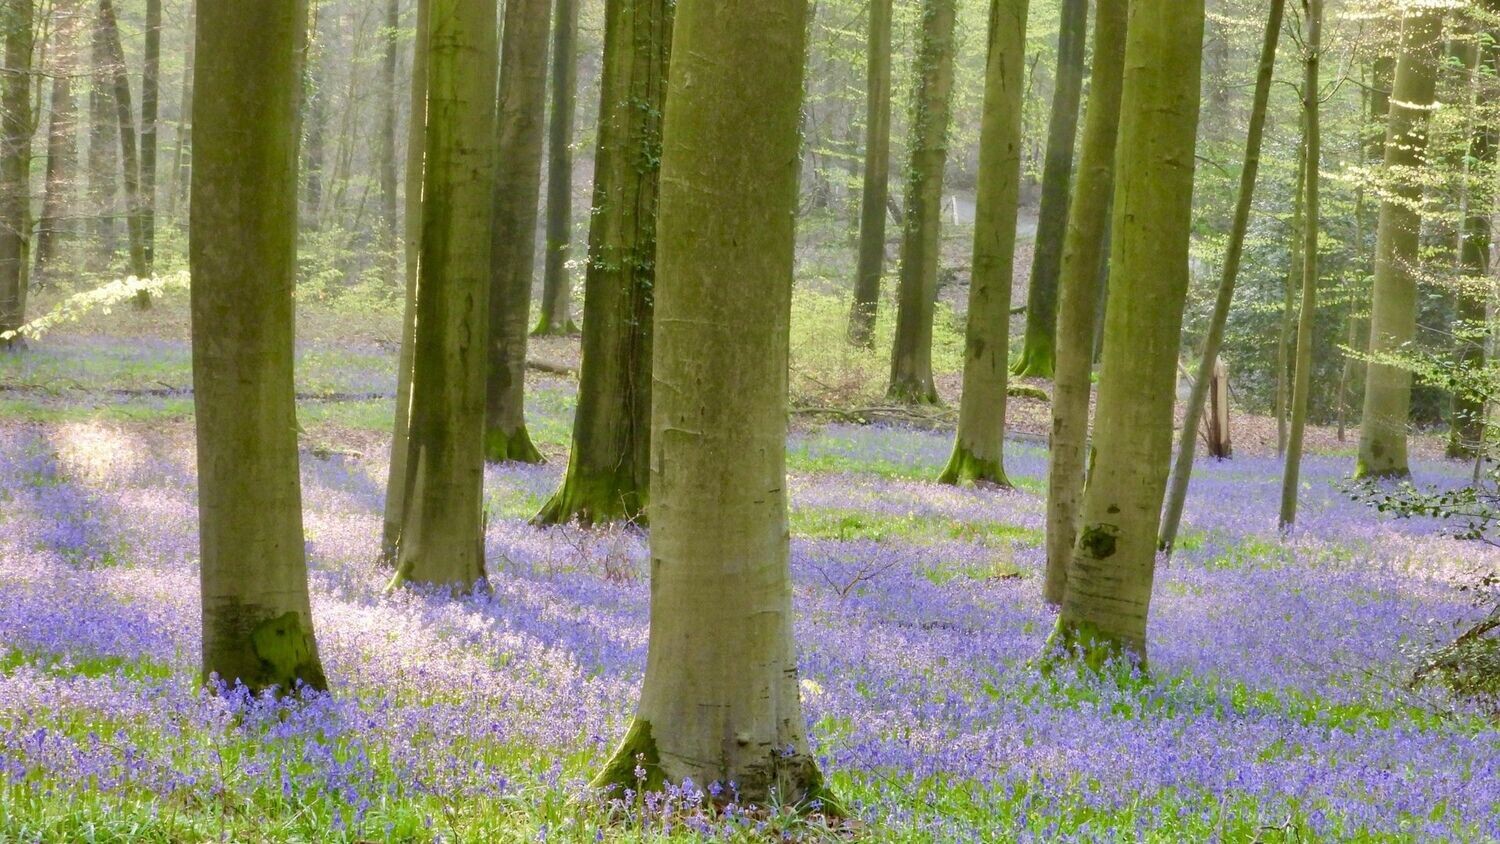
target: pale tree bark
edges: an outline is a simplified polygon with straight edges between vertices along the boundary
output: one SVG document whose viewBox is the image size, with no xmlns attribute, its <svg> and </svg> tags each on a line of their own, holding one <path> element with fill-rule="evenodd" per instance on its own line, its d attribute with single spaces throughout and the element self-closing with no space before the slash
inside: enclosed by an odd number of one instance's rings
<svg viewBox="0 0 1500 844">
<path fill-rule="evenodd" d="M 1172 442 L 1175 373 L 1187 283 L 1204 9 L 1203 0 L 1132 0 L 1127 34 L 1111 249 L 1111 297 L 1108 308 L 1090 474 L 1084 496 L 1079 534 L 1052 646 L 1081 649 L 1091 666 L 1112 655 L 1126 654 L 1146 663 L 1146 626 L 1154 574 L 1158 526 Z"/>
<path fill-rule="evenodd" d="M 203 122 L 197 135 L 189 241 L 199 505 L 204 676 L 262 691 L 274 687 L 289 693 L 298 682 L 320 690 L 327 685 L 315 642 L 308 590 L 296 434 L 293 295 L 296 250 L 299 35 L 304 21 L 302 0 L 268 0 L 250 5 L 239 0 L 201 0 L 197 24 L 198 56 L 194 110 Z"/>
<path fill-rule="evenodd" d="M 651 629 L 646 672 L 634 721 L 624 741 L 595 782 L 599 787 L 636 787 L 635 766 L 645 768 L 647 789 L 691 779 L 700 784 L 734 784 L 741 804 L 805 805 L 828 797 L 807 741 L 793 641 L 785 463 L 787 373 L 806 3 L 678 0 L 664 127 L 653 400 Z"/>
<path fill-rule="evenodd" d="M 147 275 L 154 272 L 156 213 L 156 197 L 157 175 L 160 79 L 160 59 L 162 23 L 161 0 L 146 0 L 141 103 L 140 148 L 141 233 L 143 260 Z"/>
<path fill-rule="evenodd" d="M 398 82 L 400 18 L 400 0 L 387 0 L 385 26 L 382 39 L 385 50 L 382 63 L 382 103 L 379 152 L 381 208 L 381 222 L 387 245 L 394 252 L 399 239 L 397 141 L 399 116 L 398 111 Z"/>
<path fill-rule="evenodd" d="M 667 0 L 609 0 L 605 8 L 604 50 L 588 265 L 585 277 L 585 306 L 578 397 L 569 463 L 562 487 L 533 519 L 542 525 L 578 521 L 586 525 L 612 521 L 644 519 L 649 487 L 651 352 L 656 243 L 655 233 L 661 132 L 672 24 L 672 4 Z"/>
<path fill-rule="evenodd" d="M 524 417 L 525 363 L 533 272 L 543 138 L 547 68 L 548 0 L 511 0 L 506 4 L 500 76 L 498 120 L 492 146 L 499 158 L 494 183 L 494 222 L 490 239 L 492 255 L 486 427 L 484 437 L 485 456 L 488 461 L 542 463 L 542 457 L 531 441 Z"/>
<path fill-rule="evenodd" d="M 431 0 L 415 0 L 415 26 L 409 97 L 410 112 L 406 156 L 404 211 L 405 293 L 401 346 L 398 354 L 396 402 L 384 505 L 382 548 L 378 562 L 394 567 L 406 500 L 406 482 L 409 448 L 412 368 L 415 354 L 416 296 L 421 237 L 422 191 L 425 163 L 428 20 Z"/>
<path fill-rule="evenodd" d="M 1289 416 L 1291 398 L 1292 352 L 1295 328 L 1296 298 L 1300 276 L 1303 266 L 1302 237 L 1304 217 L 1305 183 L 1308 163 L 1306 153 L 1306 126 L 1299 123 L 1304 131 L 1298 145 L 1296 177 L 1294 181 L 1293 210 L 1290 227 L 1290 246 L 1287 271 L 1283 279 L 1283 296 L 1277 344 L 1276 392 L 1274 409 L 1277 421 L 1277 457 L 1285 457 L 1289 427 Z"/>
<path fill-rule="evenodd" d="M 1197 373 L 1186 405 L 1183 429 L 1178 441 L 1159 538 L 1159 547 L 1170 555 L 1174 546 L 1190 481 L 1197 444 L 1197 434 L 1213 373 L 1213 369 L 1222 347 L 1225 329 L 1236 285 L 1249 223 L 1260 160 L 1270 91 L 1273 80 L 1276 52 L 1284 14 L 1285 0 L 1272 0 L 1262 45 L 1248 128 L 1244 160 L 1240 175 L 1237 199 L 1214 305 L 1200 355 Z"/>
<path fill-rule="evenodd" d="M 31 238 L 30 173 L 34 124 L 31 71 L 36 10 L 31 0 L 6 3 L 0 11 L 0 26 L 3 26 L 5 73 L 0 81 L 0 156 L 0 332 L 14 331 L 24 324 L 29 280 Z M 16 340 L 3 340 L 0 344 L 6 347 L 19 344 Z"/>
<path fill-rule="evenodd" d="M 484 361 L 490 266 L 491 193 L 493 180 L 496 65 L 496 8 L 489 0 L 431 0 L 427 39 L 427 93 L 420 246 L 416 285 L 416 309 L 405 502 L 397 545 L 394 585 L 409 582 L 441 585 L 459 592 L 484 587 L 483 478 Z"/>
<path fill-rule="evenodd" d="M 1055 88 L 1050 117 L 1034 256 L 1030 277 L 1024 337 L 1021 354 L 1013 367 L 1013 373 L 1020 376 L 1052 378 L 1055 365 L 1056 323 L 1059 274 L 1067 229 L 1073 161 L 1085 60 L 1088 0 L 1062 0 Z"/>
<path fill-rule="evenodd" d="M 892 0 L 870 0 L 867 45 L 867 74 L 865 147 L 858 259 L 848 330 L 849 343 L 861 347 L 871 347 L 885 262 L 886 208 L 889 196 L 889 158 L 890 152 Z"/>
<path fill-rule="evenodd" d="M 898 307 L 888 397 L 897 402 L 936 404 L 939 400 L 932 375 L 931 350 L 940 242 L 942 194 L 954 74 L 956 0 L 923 0 L 922 25 L 916 60 L 906 193 L 901 256 Z"/>
<path fill-rule="evenodd" d="M 1323 15 L 1323 0 L 1303 0 L 1303 57 L 1304 73 L 1302 103 L 1306 163 L 1304 181 L 1301 187 L 1304 197 L 1302 290 L 1289 429 L 1284 469 L 1279 527 L 1284 532 L 1295 524 L 1304 436 L 1311 383 L 1311 375 L 1319 274 L 1320 176 L 1321 135 L 1320 118 L 1320 83 L 1321 35 Z"/>
<path fill-rule="evenodd" d="M 1363 173 L 1371 161 L 1383 158 L 1384 119 L 1388 112 L 1390 59 L 1382 57 L 1374 60 L 1373 84 L 1363 90 L 1361 101 L 1361 141 L 1358 146 L 1358 166 Z M 1345 354 L 1339 382 L 1336 435 L 1339 442 L 1344 442 L 1352 405 L 1351 394 L 1355 397 L 1362 395 L 1364 363 L 1356 354 Z M 1358 353 L 1368 352 L 1365 341 L 1368 337 L 1368 292 L 1362 280 L 1357 286 L 1346 321 L 1346 347 Z M 1353 214 L 1353 230 L 1356 251 L 1367 270 L 1373 271 L 1373 249 L 1369 247 L 1366 179 L 1362 177 L 1356 186 Z M 1377 114 L 1382 127 L 1378 136 L 1368 136 L 1368 126 Z M 1361 84 L 1365 75 L 1361 69 Z"/>
<path fill-rule="evenodd" d="M 1369 344 L 1371 356 L 1397 353 L 1415 337 L 1417 264 L 1420 239 L 1421 172 L 1426 158 L 1427 130 L 1434 98 L 1442 20 L 1441 10 L 1420 6 L 1409 13 L 1402 25 L 1402 44 L 1394 79 L 1387 128 L 1384 161 L 1389 199 L 1382 201 L 1377 227 L 1377 245 Z M 1401 367 L 1373 360 L 1368 365 L 1355 477 L 1403 477 L 1410 474 L 1407 456 L 1407 426 L 1411 397 L 1411 372 Z"/>
<path fill-rule="evenodd" d="M 102 266 L 107 267 L 117 250 L 117 200 L 119 192 L 117 134 L 117 118 L 113 101 L 113 74 L 108 39 L 102 16 L 95 5 L 90 33 L 91 47 L 91 70 L 89 104 L 90 122 L 90 136 L 88 149 L 89 191 L 93 206 L 94 224 Z"/>
<path fill-rule="evenodd" d="M 975 228 L 960 412 L 953 452 L 938 480 L 950 484 L 973 483 L 1010 487 L 1002 464 L 1007 396 L 1010 307 L 1019 194 L 1027 0 L 991 0 L 987 65 L 981 133 Z"/>
<path fill-rule="evenodd" d="M 141 162 L 138 146 L 128 71 L 125 61 L 113 0 L 99 0 L 98 12 L 100 25 L 108 58 L 112 91 L 110 98 L 115 108 L 122 178 L 127 204 L 127 230 L 131 273 L 140 279 L 148 278 L 151 273 L 145 235 L 145 203 L 141 180 Z M 150 293 L 142 289 L 133 300 L 137 308 L 144 309 L 151 307 Z"/>
<path fill-rule="evenodd" d="M 1471 372 L 1484 365 L 1490 331 L 1486 323 L 1486 306 L 1491 298 L 1489 257 L 1494 199 L 1493 178 L 1499 127 L 1492 122 L 1476 118 L 1471 126 L 1463 189 L 1464 223 L 1460 233 L 1460 271 L 1462 279 L 1457 295 L 1458 338 L 1455 343 L 1454 362 L 1459 369 Z M 1454 394 L 1446 454 L 1452 458 L 1471 458 L 1485 453 L 1486 406 L 1482 398 L 1463 392 Z M 1490 84 L 1500 73 L 1500 48 L 1491 39 L 1485 46 L 1475 43 L 1466 44 L 1468 77 L 1477 88 L 1482 67 L 1491 73 Z M 1478 103 L 1471 99 L 1471 108 Z"/>
<path fill-rule="evenodd" d="M 53 4 L 54 34 L 50 56 L 51 88 L 48 124 L 45 194 L 35 236 L 35 273 L 39 277 L 57 256 L 60 244 L 72 235 L 72 227 L 65 217 L 73 196 L 72 186 L 77 175 L 77 137 L 78 113 L 71 79 L 78 68 L 79 32 L 84 22 L 77 4 L 64 0 Z"/>
<path fill-rule="evenodd" d="M 1043 597 L 1051 605 L 1060 605 L 1065 592 L 1067 567 L 1076 536 L 1079 506 L 1083 492 L 1096 327 L 1105 273 L 1100 269 L 1108 260 L 1108 233 L 1123 81 L 1129 0 L 1097 0 L 1093 63 L 1076 188 L 1073 194 L 1058 284 L 1059 303 L 1049 459 L 1046 544 L 1047 560 Z"/>
<path fill-rule="evenodd" d="M 548 167 L 543 290 L 539 319 L 533 333 L 540 335 L 578 333 L 570 314 L 572 294 L 570 275 L 566 266 L 570 251 L 572 228 L 572 176 L 573 166 L 572 141 L 576 105 L 578 0 L 557 0 L 553 24 L 551 108 L 548 131 L 547 160 Z"/>
</svg>

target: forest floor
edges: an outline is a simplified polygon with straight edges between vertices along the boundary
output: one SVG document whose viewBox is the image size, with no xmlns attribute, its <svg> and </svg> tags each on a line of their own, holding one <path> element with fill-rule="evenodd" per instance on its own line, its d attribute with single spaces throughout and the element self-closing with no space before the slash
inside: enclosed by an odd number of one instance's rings
<svg viewBox="0 0 1500 844">
<path fill-rule="evenodd" d="M 1500 729 L 1491 717 L 1434 689 L 1407 688 L 1416 655 L 1476 616 L 1465 586 L 1497 567 L 1496 555 L 1422 520 L 1390 520 L 1342 493 L 1353 446 L 1315 437 L 1303 473 L 1301 523 L 1288 539 L 1275 530 L 1281 464 L 1246 437 L 1235 460 L 1199 463 L 1178 554 L 1158 571 L 1150 638 L 1151 682 L 1042 674 L 1034 665 L 1054 621 L 1040 600 L 1046 452 L 1024 437 L 1006 455 L 1015 491 L 957 489 L 932 483 L 951 446 L 944 430 L 834 423 L 800 412 L 789 445 L 794 599 L 805 705 L 820 761 L 857 823 L 835 834 L 787 814 L 704 814 L 693 794 L 606 811 L 578 797 L 625 727 L 644 665 L 647 631 L 647 544 L 636 530 L 535 529 L 525 523 L 560 481 L 577 383 L 563 375 L 533 372 L 528 407 L 532 434 L 552 462 L 487 471 L 489 595 L 458 601 L 418 592 L 383 593 L 388 574 L 376 567 L 393 376 L 392 319 L 304 308 L 298 362 L 306 523 L 317 634 L 334 693 L 282 704 L 200 693 L 190 358 L 181 306 L 167 303 L 148 316 L 125 313 L 46 336 L 0 366 L 0 841 L 102 841 L 575 841 L 823 839 L 874 841 L 1500 840 Z M 813 340 L 837 309 L 800 299 L 794 341 L 794 397 L 806 405 L 875 401 L 864 382 L 880 365 Z M 1419 483 L 1459 484 L 1468 467 L 1425 457 L 1415 467 Z M 536 343 L 536 359 L 575 366 L 568 340 Z"/>
</svg>

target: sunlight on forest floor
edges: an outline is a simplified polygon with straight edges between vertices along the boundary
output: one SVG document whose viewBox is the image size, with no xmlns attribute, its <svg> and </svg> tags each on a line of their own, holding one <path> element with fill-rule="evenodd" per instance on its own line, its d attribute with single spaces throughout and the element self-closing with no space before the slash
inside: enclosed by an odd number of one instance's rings
<svg viewBox="0 0 1500 844">
<path fill-rule="evenodd" d="M 457 602 L 422 593 L 383 594 L 388 575 L 373 565 L 380 534 L 389 356 L 373 347 L 303 353 L 299 390 L 342 395 L 304 401 L 304 496 L 317 632 L 334 693 L 284 705 L 198 692 L 197 526 L 189 397 L 181 395 L 181 358 L 147 344 L 131 354 L 111 345 L 62 365 L 40 354 L 5 374 L 8 393 L 0 445 L 0 838 L 26 840 L 681 840 L 755 838 L 757 826 L 811 839 L 820 833 L 791 818 L 729 815 L 709 824 L 687 794 L 671 805 L 633 805 L 625 823 L 573 801 L 623 731 L 644 665 L 647 633 L 647 546 L 633 530 L 532 529 L 524 521 L 558 484 L 563 465 L 491 467 L 486 480 L 491 595 Z M 871 841 L 1500 839 L 1500 731 L 1440 693 L 1405 689 L 1413 652 L 1475 615 L 1459 585 L 1496 560 L 1479 545 L 1445 538 L 1428 521 L 1392 521 L 1347 500 L 1336 487 L 1351 469 L 1348 457 L 1309 456 L 1299 532 L 1284 544 L 1275 534 L 1280 462 L 1257 456 L 1201 465 L 1189 502 L 1181 552 L 1159 572 L 1151 633 L 1153 684 L 1041 675 L 1033 665 L 1053 622 L 1039 600 L 1045 452 L 1015 443 L 1006 458 L 1017 492 L 956 489 L 931 483 L 951 447 L 946 434 L 835 425 L 794 434 L 790 447 L 794 593 L 805 703 L 821 763 Z M 532 429 L 554 455 L 565 448 L 573 387 L 561 379 L 539 381 L 531 393 Z M 1468 468 L 1429 460 L 1416 466 L 1419 482 L 1457 484 Z M 41 390 L 62 376 L 89 383 Z"/>
</svg>

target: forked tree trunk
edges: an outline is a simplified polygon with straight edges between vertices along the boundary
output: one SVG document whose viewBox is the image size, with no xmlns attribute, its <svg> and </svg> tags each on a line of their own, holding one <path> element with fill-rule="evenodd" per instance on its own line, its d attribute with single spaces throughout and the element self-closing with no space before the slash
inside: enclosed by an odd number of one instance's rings
<svg viewBox="0 0 1500 844">
<path fill-rule="evenodd" d="M 540 183 L 547 69 L 548 0 L 511 0 L 506 4 L 500 76 L 498 118 L 492 147 L 499 156 L 493 189 L 494 219 L 490 242 L 492 254 L 486 426 L 484 436 L 485 457 L 492 462 L 515 461 L 540 464 L 542 457 L 529 438 L 524 415 L 525 360 L 535 252 L 535 233 Z"/>
<path fill-rule="evenodd" d="M 974 240 L 960 412 L 953 452 L 938 480 L 947 484 L 976 483 L 1010 487 L 1003 463 L 1007 387 L 1010 308 L 1019 195 L 1022 107 L 1027 0 L 991 0 Z"/>
<path fill-rule="evenodd" d="M 1303 117 L 1306 163 L 1303 186 L 1304 199 L 1302 291 L 1288 440 L 1285 459 L 1279 528 L 1287 532 L 1295 523 L 1304 435 L 1310 393 L 1319 270 L 1320 185 L 1319 180 L 1321 145 L 1319 104 L 1321 96 L 1319 70 L 1323 8 L 1322 0 L 1304 0 L 1304 44 Z"/>
<path fill-rule="evenodd" d="M 922 28 L 916 61 L 908 171 L 901 257 L 898 307 L 888 397 L 897 402 L 936 404 L 939 400 L 932 375 L 931 350 L 940 242 L 942 192 L 954 74 L 954 35 L 957 0 L 923 0 Z"/>
<path fill-rule="evenodd" d="M 486 0 L 431 0 L 427 53 L 427 98 L 421 219 L 405 504 L 397 548 L 394 584 L 413 581 L 467 592 L 485 585 L 483 503 L 484 346 L 486 337 L 494 156 L 493 141 L 497 52 L 495 4 Z"/>
<path fill-rule="evenodd" d="M 1371 356 L 1398 353 L 1415 335 L 1416 305 L 1416 264 L 1420 243 L 1420 205 L 1423 193 L 1420 172 L 1426 157 L 1427 131 L 1434 95 L 1443 14 L 1441 10 L 1424 7 L 1411 11 L 1403 22 L 1401 48 L 1391 94 L 1384 158 L 1388 198 L 1381 205 L 1377 229 L 1377 246 L 1369 347 Z M 1407 427 L 1411 398 L 1411 372 L 1401 367 L 1373 360 L 1369 362 L 1355 477 L 1402 477 L 1410 475 L 1407 456 Z"/>
<path fill-rule="evenodd" d="M 578 0 L 557 0 L 553 24 L 551 109 L 549 121 L 546 238 L 544 261 L 543 295 L 539 320 L 534 332 L 539 335 L 577 333 L 577 328 L 570 316 L 572 294 L 570 277 L 567 266 L 572 232 L 572 184 L 573 156 L 571 147 L 576 104 Z"/>
<path fill-rule="evenodd" d="M 861 347 L 871 348 L 885 262 L 886 208 L 889 196 L 889 159 L 890 151 L 892 0 L 870 0 L 867 54 L 866 132 L 858 259 L 848 330 L 849 343 Z"/>
<path fill-rule="evenodd" d="M 315 642 L 308 590 L 301 502 L 293 373 L 297 193 L 299 44 L 304 21 L 302 0 L 201 0 L 197 23 L 198 56 L 195 113 L 200 116 L 189 239 L 202 581 L 203 673 L 228 683 L 241 682 L 255 692 L 274 687 L 289 693 L 298 682 L 321 690 L 327 685 Z"/>
<path fill-rule="evenodd" d="M 1285 0 L 1272 0 L 1263 39 L 1236 204 L 1214 306 L 1200 355 L 1198 371 L 1186 405 L 1183 432 L 1179 439 L 1160 530 L 1159 547 L 1170 555 L 1174 546 L 1188 489 L 1197 443 L 1196 434 L 1214 364 L 1220 352 L 1243 253 L 1259 166 L 1270 91 L 1273 80 L 1276 52 L 1284 14 Z"/>
<path fill-rule="evenodd" d="M 1073 195 L 1058 285 L 1059 301 L 1049 462 L 1044 600 L 1051 605 L 1060 605 L 1065 592 L 1068 563 L 1073 550 L 1084 483 L 1096 328 L 1108 262 L 1109 220 L 1115 177 L 1114 172 L 1124 70 L 1123 66 L 1128 17 L 1128 0 L 1097 0 L 1092 78 L 1086 113 L 1077 185 Z"/>
<path fill-rule="evenodd" d="M 1175 371 L 1187 284 L 1204 7 L 1203 0 L 1132 0 L 1127 39 L 1112 236 L 1112 276 L 1090 473 L 1083 501 L 1080 529 L 1053 645 L 1082 649 L 1091 666 L 1110 655 L 1128 654 L 1145 663 L 1147 620 L 1155 567 L 1157 534 L 1172 442 Z"/>
<path fill-rule="evenodd" d="M 787 373 L 806 3 L 678 0 L 664 127 L 653 403 L 651 632 L 646 671 L 634 724 L 595 784 L 636 789 L 635 768 L 644 767 L 648 789 L 690 778 L 701 785 L 733 783 L 742 804 L 798 806 L 827 796 L 806 737 L 793 640 L 785 464 Z"/>
<path fill-rule="evenodd" d="M 578 397 L 569 462 L 563 485 L 533 520 L 546 525 L 578 520 L 582 524 L 644 519 L 649 486 L 651 356 L 658 172 L 651 164 L 660 160 L 662 108 L 664 104 L 672 20 L 670 0 L 609 0 L 605 8 L 604 51 L 588 265 L 585 277 L 585 306 Z"/>
<path fill-rule="evenodd" d="M 4 106 L 0 119 L 0 332 L 14 331 L 24 324 L 30 262 L 31 217 L 29 181 L 33 127 L 30 71 L 33 45 L 34 7 L 32 0 L 20 0 L 5 5 L 0 26 L 4 26 L 4 58 L 7 72 L 0 83 L 0 105 Z M 0 341 L 6 347 L 14 344 L 13 339 Z"/>
<path fill-rule="evenodd" d="M 1028 303 L 1022 351 L 1012 371 L 1019 376 L 1052 378 L 1055 365 L 1059 274 L 1067 231 L 1073 161 L 1084 70 L 1088 9 L 1088 0 L 1062 0 L 1055 90 L 1050 117 L 1034 255 L 1028 291 Z"/>
</svg>

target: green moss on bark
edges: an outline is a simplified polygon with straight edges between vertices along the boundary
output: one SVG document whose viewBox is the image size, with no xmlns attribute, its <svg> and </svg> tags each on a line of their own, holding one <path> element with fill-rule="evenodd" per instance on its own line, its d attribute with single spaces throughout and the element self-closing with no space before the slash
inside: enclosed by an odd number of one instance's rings
<svg viewBox="0 0 1500 844">
<path fill-rule="evenodd" d="M 531 520 L 532 525 L 552 525 L 576 522 L 584 527 L 623 521 L 645 525 L 646 490 L 634 488 L 629 479 L 613 474 L 601 476 L 573 470 L 571 466 L 562 488 L 551 497 Z"/>
<path fill-rule="evenodd" d="M 604 792 L 606 797 L 613 797 L 627 789 L 638 791 L 660 791 L 666 782 L 650 722 L 639 717 L 634 719 L 626 735 L 605 766 L 590 783 L 591 788 Z"/>
<path fill-rule="evenodd" d="M 494 463 L 513 462 L 540 464 L 546 461 L 533 444 L 526 429 L 523 425 L 510 433 L 497 428 L 490 428 L 485 432 L 484 453 L 486 462 Z"/>
<path fill-rule="evenodd" d="M 978 457 L 961 444 L 956 444 L 948 463 L 938 478 L 940 483 L 955 485 L 969 484 L 998 487 L 1006 489 L 1012 488 L 1001 461 L 997 459 L 991 460 Z"/>
<path fill-rule="evenodd" d="M 299 681 L 312 688 L 323 690 L 327 688 L 327 682 L 318 658 L 310 624 L 304 625 L 300 613 L 293 611 L 260 623 L 251 632 L 251 644 L 264 669 L 261 679 L 264 686 L 276 686 L 284 690 L 292 689 Z"/>
</svg>

